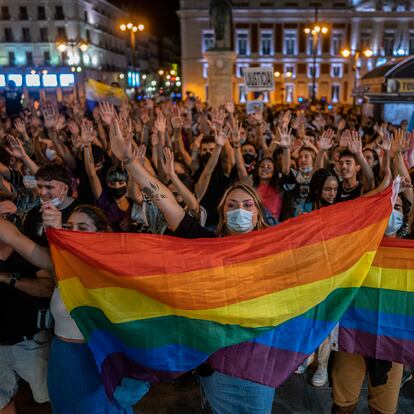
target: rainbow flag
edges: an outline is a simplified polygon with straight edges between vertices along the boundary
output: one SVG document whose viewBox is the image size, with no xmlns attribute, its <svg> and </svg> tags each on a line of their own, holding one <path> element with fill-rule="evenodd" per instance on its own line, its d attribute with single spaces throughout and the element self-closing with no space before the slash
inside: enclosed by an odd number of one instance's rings
<svg viewBox="0 0 414 414">
<path fill-rule="evenodd" d="M 414 366 L 414 240 L 384 239 L 381 244 L 368 274 L 357 294 L 342 318 L 339 327 L 339 348 L 350 353 L 360 354 L 379 359 L 392 361 Z"/>
<path fill-rule="evenodd" d="M 103 83 L 92 79 L 88 79 L 86 83 L 86 101 L 88 109 L 92 111 L 99 102 L 107 101 L 116 106 L 120 105 L 122 101 L 127 100 L 127 96 L 122 88 L 109 85 Z"/>
<path fill-rule="evenodd" d="M 285 222 L 275 227 L 243 235 L 214 239 L 185 239 L 158 235 L 86 233 L 52 229 L 48 232 L 52 256 L 63 301 L 88 341 L 109 396 L 125 377 L 153 382 L 174 378 L 208 360 L 218 370 L 273 386 L 279 385 L 324 339 L 346 310 L 365 279 L 380 242 L 392 208 L 390 188 L 381 194 L 331 206 Z"/>
</svg>

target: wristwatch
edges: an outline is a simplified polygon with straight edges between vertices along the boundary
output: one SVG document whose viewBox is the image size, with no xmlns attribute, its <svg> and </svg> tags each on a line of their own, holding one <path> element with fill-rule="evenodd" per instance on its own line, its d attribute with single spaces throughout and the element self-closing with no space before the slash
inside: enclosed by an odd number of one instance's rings
<svg viewBox="0 0 414 414">
<path fill-rule="evenodd" d="M 10 278 L 9 285 L 10 287 L 14 287 L 17 281 L 21 279 L 21 274 L 19 273 L 12 273 L 11 275 L 10 273 Z"/>
</svg>

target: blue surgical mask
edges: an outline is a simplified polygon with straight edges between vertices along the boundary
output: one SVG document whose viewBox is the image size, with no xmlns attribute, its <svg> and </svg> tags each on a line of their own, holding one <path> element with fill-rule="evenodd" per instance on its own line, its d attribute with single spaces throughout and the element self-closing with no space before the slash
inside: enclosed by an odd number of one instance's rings
<svg viewBox="0 0 414 414">
<path fill-rule="evenodd" d="M 386 229 L 384 234 L 387 236 L 391 236 L 399 231 L 403 224 L 403 215 L 400 211 L 393 209 Z"/>
<path fill-rule="evenodd" d="M 226 213 L 226 224 L 229 229 L 234 232 L 241 233 L 250 231 L 254 228 L 253 221 L 253 213 L 244 209 L 237 209 L 231 210 Z"/>
</svg>

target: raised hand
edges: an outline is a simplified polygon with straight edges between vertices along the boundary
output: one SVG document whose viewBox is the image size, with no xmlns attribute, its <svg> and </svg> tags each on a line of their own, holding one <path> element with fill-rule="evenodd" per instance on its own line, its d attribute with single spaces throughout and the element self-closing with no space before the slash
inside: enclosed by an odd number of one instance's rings
<svg viewBox="0 0 414 414">
<path fill-rule="evenodd" d="M 242 126 L 241 122 L 237 121 L 235 121 L 234 129 L 232 129 L 231 136 L 231 140 L 234 147 L 238 147 L 240 146 L 241 138 Z"/>
<path fill-rule="evenodd" d="M 390 151 L 392 143 L 391 140 L 391 135 L 386 128 L 381 133 L 379 133 L 379 137 L 377 138 L 376 143 L 377 146 L 385 151 Z"/>
<path fill-rule="evenodd" d="M 81 126 L 81 134 L 80 138 L 82 145 L 87 146 L 91 145 L 95 139 L 96 137 L 96 131 L 94 130 L 93 123 L 87 119 L 83 119 Z"/>
<path fill-rule="evenodd" d="M 227 124 L 225 128 L 221 128 L 220 130 L 215 130 L 215 141 L 217 146 L 223 147 L 225 144 L 231 132 L 231 127 Z"/>
<path fill-rule="evenodd" d="M 347 148 L 351 140 L 351 134 L 349 130 L 347 129 L 343 131 L 340 137 L 340 139 L 339 144 L 341 148 Z"/>
<path fill-rule="evenodd" d="M 22 144 L 19 139 L 11 135 L 8 135 L 7 138 L 8 144 L 5 148 L 8 153 L 12 156 L 16 158 L 21 159 L 25 157 L 26 153 L 24 149 Z"/>
<path fill-rule="evenodd" d="M 285 127 L 279 128 L 278 126 L 278 131 L 280 138 L 279 145 L 283 148 L 290 148 L 291 144 L 292 137 L 291 134 L 291 128 Z"/>
<path fill-rule="evenodd" d="M 317 146 L 320 150 L 327 151 L 331 149 L 333 145 L 334 131 L 331 129 L 327 129 L 329 130 L 324 131 L 317 143 Z"/>
<path fill-rule="evenodd" d="M 46 108 L 43 112 L 44 119 L 44 123 L 46 127 L 46 128 L 50 129 L 55 128 L 58 118 L 56 111 L 54 108 Z"/>
<path fill-rule="evenodd" d="M 15 128 L 19 133 L 23 135 L 26 134 L 26 129 L 24 121 L 20 118 L 16 118 L 15 123 L 14 121 L 14 126 Z"/>
<path fill-rule="evenodd" d="M 281 127 L 286 129 L 290 126 L 289 125 L 291 118 L 291 112 L 289 109 L 282 114 L 280 122 L 281 122 Z"/>
<path fill-rule="evenodd" d="M 132 140 L 132 136 L 128 135 L 123 135 L 119 122 L 118 116 L 115 116 L 112 124 L 111 124 L 109 137 L 110 137 L 111 148 L 114 155 L 121 161 L 131 158 L 133 154 Z"/>
<path fill-rule="evenodd" d="M 393 153 L 404 153 L 409 150 L 410 146 L 410 141 L 411 135 L 406 133 L 406 131 L 400 128 L 395 130 L 392 141 L 391 146 Z"/>
<path fill-rule="evenodd" d="M 168 177 L 171 177 L 175 175 L 174 164 L 174 155 L 168 147 L 165 147 L 163 153 L 164 151 L 164 156 L 162 160 L 161 159 L 162 166 L 165 172 Z"/>
<path fill-rule="evenodd" d="M 175 104 L 172 109 L 172 112 L 171 123 L 174 130 L 181 130 L 183 126 L 183 120 L 181 116 L 180 115 L 180 111 L 179 109 Z"/>
<path fill-rule="evenodd" d="M 141 144 L 136 150 L 135 154 L 139 163 L 143 166 L 144 166 L 146 157 L 146 146 L 145 144 Z"/>
<path fill-rule="evenodd" d="M 99 110 L 102 121 L 107 125 L 111 125 L 115 116 L 115 109 L 113 105 L 108 102 L 103 102 L 99 103 Z"/>
<path fill-rule="evenodd" d="M 348 147 L 349 151 L 356 155 L 358 154 L 362 154 L 362 149 L 363 151 L 362 145 L 362 141 L 358 131 L 352 131 L 351 134 L 351 138 L 349 144 L 348 142 Z"/>
<path fill-rule="evenodd" d="M 164 115 L 160 110 L 157 114 L 157 117 L 154 124 L 155 129 L 161 134 L 164 134 L 166 129 L 166 119 Z"/>
<path fill-rule="evenodd" d="M 224 124 L 225 114 L 224 110 L 221 109 L 219 110 L 215 108 L 214 107 L 212 114 L 212 118 L 211 122 L 214 130 L 218 130 L 222 128 Z"/>
</svg>

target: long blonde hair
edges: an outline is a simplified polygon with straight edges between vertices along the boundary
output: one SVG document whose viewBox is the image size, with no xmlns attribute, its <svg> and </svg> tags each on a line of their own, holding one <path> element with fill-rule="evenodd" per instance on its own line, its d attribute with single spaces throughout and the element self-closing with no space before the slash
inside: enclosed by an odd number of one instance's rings
<svg viewBox="0 0 414 414">
<path fill-rule="evenodd" d="M 224 206 L 227 198 L 230 192 L 237 189 L 241 189 L 250 195 L 254 201 L 258 213 L 257 222 L 255 230 L 263 229 L 269 227 L 265 220 L 264 207 L 258 195 L 255 190 L 251 187 L 247 185 L 241 183 L 237 183 L 228 188 L 224 194 L 218 206 L 219 222 L 216 230 L 217 234 L 223 236 L 231 234 L 225 223 Z"/>
</svg>

